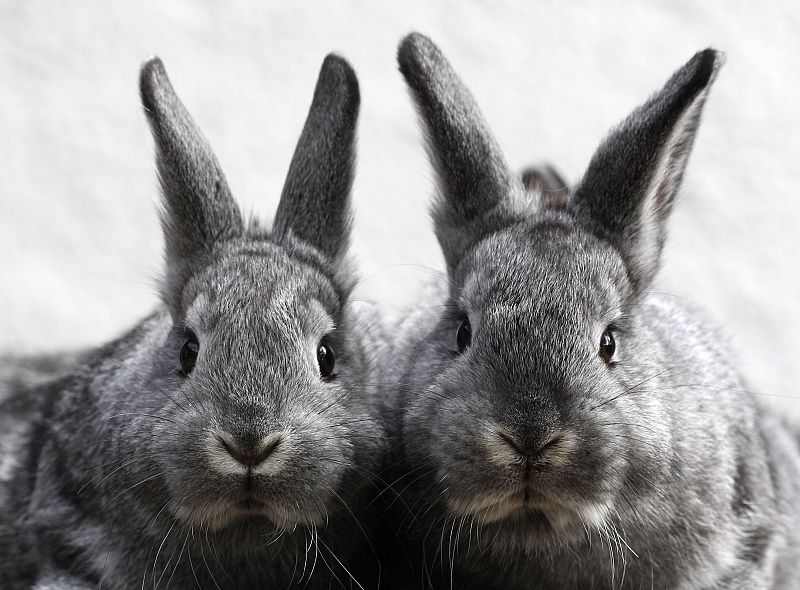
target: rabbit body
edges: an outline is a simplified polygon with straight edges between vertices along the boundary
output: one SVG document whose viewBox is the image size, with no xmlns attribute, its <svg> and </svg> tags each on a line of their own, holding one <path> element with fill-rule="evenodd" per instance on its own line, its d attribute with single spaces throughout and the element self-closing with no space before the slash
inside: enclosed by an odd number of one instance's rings
<svg viewBox="0 0 800 590">
<path fill-rule="evenodd" d="M 393 487 L 402 500 L 395 503 L 408 588 L 791 588 L 800 585 L 800 447 L 796 431 L 749 394 L 724 339 L 681 299 L 648 292 L 666 234 L 664 225 L 673 203 L 707 94 L 722 59 L 710 49 L 697 55 L 603 141 L 576 189 L 547 197 L 509 171 L 471 96 L 437 48 L 423 36 L 413 33 L 399 46 L 400 67 L 418 107 L 438 181 L 433 217 L 448 273 L 395 331 L 389 408 L 398 470 Z"/>
<path fill-rule="evenodd" d="M 359 388 L 333 405 L 341 390 L 303 402 L 307 407 L 284 423 L 301 438 L 286 460 L 297 473 L 284 473 L 290 487 L 298 484 L 297 501 L 309 504 L 285 507 L 285 513 L 271 515 L 281 526 L 254 512 L 253 516 L 217 515 L 209 500 L 225 482 L 208 482 L 208 462 L 220 459 L 207 453 L 207 428 L 225 414 L 266 412 L 266 407 L 252 404 L 259 388 L 278 376 L 269 367 L 291 362 L 290 355 L 261 345 L 261 351 L 270 354 L 258 361 L 246 355 L 225 365 L 230 391 L 191 397 L 181 390 L 174 357 L 181 338 L 167 310 L 159 310 L 128 334 L 86 359 L 71 375 L 30 389 L 17 389 L 2 405 L 27 406 L 28 424 L 15 420 L 17 431 L 3 436 L 3 457 L 16 459 L 5 471 L 0 490 L 3 509 L 0 559 L 6 566 L 1 576 L 4 588 L 65 588 L 72 573 L 75 587 L 134 588 L 144 586 L 251 588 L 298 586 L 329 587 L 331 569 L 348 588 L 352 582 L 337 558 L 364 584 L 377 567 L 366 528 L 368 510 L 350 514 L 349 507 L 365 506 L 375 493 L 368 476 L 381 459 L 381 430 L 371 410 L 370 388 Z M 368 383 L 381 341 L 373 312 L 358 303 L 343 310 L 338 330 L 359 335 L 340 339 L 337 353 L 349 356 L 342 377 L 352 383 Z M 226 330 L 256 325 L 267 331 L 267 322 L 248 313 L 270 309 L 266 302 L 249 303 L 241 318 L 225 317 Z M 314 460 L 330 463 L 336 472 L 334 493 L 314 488 Z M 175 519 L 186 499 L 174 497 L 177 489 L 194 493 L 186 525 Z M 265 482 L 254 494 L 280 494 Z M 244 484 L 240 492 L 245 503 L 250 495 Z M 305 444 L 317 446 L 313 454 L 302 449 Z M 175 440 L 178 422 L 186 426 Z M 357 426 L 359 435 L 351 435 L 351 422 Z M 218 334 L 236 341 L 236 333 Z M 181 457 L 191 458 L 191 463 L 181 466 Z M 249 285 L 250 300 L 257 285 Z M 287 401 L 297 392 L 286 391 Z"/>
<path fill-rule="evenodd" d="M 396 502 L 397 526 L 407 539 L 404 560 L 414 573 L 407 587 L 495 588 L 793 588 L 800 576 L 794 556 L 800 554 L 800 541 L 794 525 L 800 521 L 800 445 L 795 429 L 755 400 L 741 382 L 731 354 L 702 315 L 678 298 L 650 293 L 636 304 L 636 315 L 624 340 L 625 356 L 613 373 L 619 387 L 576 400 L 586 414 L 571 419 L 591 421 L 582 437 L 598 447 L 559 489 L 565 500 L 598 482 L 604 482 L 590 504 L 580 508 L 572 521 L 559 505 L 493 521 L 491 511 L 505 511 L 502 482 L 495 498 L 483 488 L 510 478 L 499 441 L 476 441 L 498 411 L 492 380 L 470 382 L 470 390 L 455 389 L 459 378 L 440 370 L 452 362 L 456 321 L 441 318 L 443 308 L 451 307 L 448 280 L 443 277 L 426 300 L 397 327 L 393 358 L 407 359 L 388 380 L 397 382 L 398 448 L 396 460 L 403 461 L 395 488 L 402 490 L 403 502 Z M 553 340 L 570 329 L 544 322 L 541 301 L 499 327 L 495 350 L 505 358 L 547 363 L 548 359 L 524 354 L 514 343 L 515 330 L 541 324 Z M 472 517 L 453 513 L 453 505 L 445 499 L 457 486 L 461 492 L 484 493 L 488 496 Z M 531 292 L 547 296 L 548 289 L 539 278 L 527 281 Z M 483 276 L 475 281 L 490 291 L 492 283 Z M 496 368 L 487 361 L 473 361 L 490 371 Z M 519 269 L 507 269 L 509 275 L 519 275 Z"/>
<path fill-rule="evenodd" d="M 272 229 L 244 224 L 214 155 L 173 91 L 159 60 L 148 62 L 142 70 L 142 96 L 154 133 L 163 193 L 167 265 L 162 306 L 123 337 L 80 358 L 67 373 L 50 380 L 28 378 L 32 372 L 9 368 L 0 391 L 3 408 L 14 410 L 15 431 L 2 434 L 3 469 L 0 476 L 0 585 L 4 588 L 282 588 L 375 587 L 379 573 L 375 529 L 382 516 L 371 505 L 386 443 L 373 383 L 383 339 L 379 318 L 370 305 L 349 301 L 354 279 L 345 255 L 349 233 L 349 193 L 352 180 L 358 88 L 353 71 L 343 59 L 330 55 L 324 62 L 309 117 L 293 159 Z"/>
</svg>

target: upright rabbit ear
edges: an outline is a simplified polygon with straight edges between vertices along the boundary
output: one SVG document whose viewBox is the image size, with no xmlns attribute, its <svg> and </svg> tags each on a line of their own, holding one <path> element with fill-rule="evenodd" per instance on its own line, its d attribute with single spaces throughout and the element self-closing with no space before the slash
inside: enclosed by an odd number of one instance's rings
<svg viewBox="0 0 800 590">
<path fill-rule="evenodd" d="M 273 235 L 280 241 L 298 239 L 314 247 L 334 263 L 348 248 L 351 220 L 350 193 L 353 181 L 356 152 L 356 130 L 360 101 L 358 81 L 352 67 L 341 57 L 330 53 L 323 62 L 310 109 L 291 162 L 273 225 Z"/>
<path fill-rule="evenodd" d="M 467 250 L 483 237 L 513 222 L 515 216 L 513 211 L 514 193 L 521 195 L 523 190 L 519 179 L 511 173 L 473 98 L 435 44 L 419 33 L 412 33 L 401 42 L 398 52 L 399 67 L 410 89 L 426 132 L 428 151 L 437 175 L 439 194 L 433 210 L 435 229 L 449 268 L 454 269 Z"/>
<path fill-rule="evenodd" d="M 232 197 L 218 162 L 208 143 L 175 93 L 160 59 L 154 58 L 143 64 L 140 75 L 140 88 L 141 98 L 155 139 L 157 166 L 163 193 L 164 210 L 162 220 L 166 246 L 167 274 L 164 295 L 166 302 L 176 309 L 180 307 L 180 292 L 190 276 L 208 263 L 213 250 L 219 243 L 234 239 L 244 234 L 241 213 Z"/>
<path fill-rule="evenodd" d="M 658 269 L 660 255 L 666 234 L 665 225 L 679 187 L 698 126 L 701 112 L 710 88 L 723 61 L 722 53 L 708 49 L 698 53 L 672 76 L 663 88 L 624 120 L 601 145 L 591 160 L 587 171 L 575 191 L 571 206 L 577 217 L 589 225 L 594 231 L 614 244 L 622 254 L 635 289 L 639 291 L 647 287 Z"/>
</svg>

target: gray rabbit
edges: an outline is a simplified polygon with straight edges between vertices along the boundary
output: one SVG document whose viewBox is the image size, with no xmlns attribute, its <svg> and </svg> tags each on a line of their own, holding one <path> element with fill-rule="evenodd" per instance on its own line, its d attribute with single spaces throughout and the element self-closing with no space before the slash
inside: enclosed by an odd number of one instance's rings
<svg viewBox="0 0 800 590">
<path fill-rule="evenodd" d="M 372 528 L 381 519 L 373 500 L 386 441 L 373 382 L 383 338 L 377 316 L 368 305 L 349 301 L 355 275 L 347 261 L 359 91 L 354 71 L 342 58 L 330 54 L 323 63 L 309 114 L 295 151 L 271 230 L 243 220 L 214 154 L 174 92 L 160 60 L 149 60 L 141 70 L 141 97 L 154 135 L 162 190 L 166 265 L 161 307 L 120 339 L 81 357 L 75 369 L 42 384 L 41 375 L 64 373 L 58 363 L 4 371 L 0 413 L 13 428 L 0 434 L 0 588 L 203 588 L 375 587 L 380 566 Z"/>
<path fill-rule="evenodd" d="M 800 588 L 800 446 L 796 432 L 746 393 L 734 356 L 698 313 L 676 298 L 649 293 L 666 234 L 665 225 L 675 199 L 709 90 L 723 59 L 712 49 L 699 52 L 602 141 L 580 183 L 555 198 L 525 189 L 549 185 L 550 171 L 521 178 L 510 172 L 473 99 L 436 46 L 423 35 L 411 34 L 400 44 L 398 60 L 422 121 L 438 185 L 432 217 L 448 270 L 436 289 L 399 325 L 394 350 L 393 431 L 401 467 L 392 487 L 402 497 L 398 530 L 407 542 L 398 553 L 412 570 L 411 587 L 497 588 Z"/>
</svg>

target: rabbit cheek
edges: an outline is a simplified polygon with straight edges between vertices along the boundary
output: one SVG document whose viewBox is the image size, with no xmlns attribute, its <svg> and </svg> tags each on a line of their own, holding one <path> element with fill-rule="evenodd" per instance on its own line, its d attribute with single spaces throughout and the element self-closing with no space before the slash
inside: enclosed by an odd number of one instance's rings
<svg viewBox="0 0 800 590">
<path fill-rule="evenodd" d="M 651 488 L 658 485 L 658 480 L 669 476 L 672 453 L 672 440 L 669 420 L 659 404 L 658 397 L 649 389 L 630 389 L 643 380 L 635 376 L 630 383 L 610 387 L 592 403 L 585 404 L 585 413 L 579 418 L 584 422 L 586 430 L 584 437 L 588 449 L 585 470 L 588 476 L 597 481 L 602 477 L 607 490 L 622 490 L 628 487 L 628 493 L 644 494 Z M 639 473 L 645 465 L 645 473 Z"/>
<path fill-rule="evenodd" d="M 558 477 L 554 484 L 554 498 L 568 508 L 576 525 L 582 522 L 589 524 L 602 523 L 609 509 L 614 506 L 625 487 L 630 474 L 631 454 L 623 443 L 629 436 L 620 431 L 619 419 L 593 416 L 591 420 L 575 421 L 575 449 L 570 459 L 558 472 Z"/>
<path fill-rule="evenodd" d="M 408 416 L 407 433 L 410 448 L 418 452 L 414 458 L 415 464 L 433 463 L 432 467 L 435 471 L 435 479 L 445 491 L 443 495 L 449 510 L 456 515 L 472 514 L 491 520 L 502 517 L 509 496 L 515 489 L 515 471 L 506 463 L 493 460 L 492 451 L 484 447 L 482 434 L 487 428 L 485 418 L 481 418 L 481 408 L 472 408 L 462 398 L 436 395 L 440 401 L 435 408 L 417 408 Z"/>
</svg>

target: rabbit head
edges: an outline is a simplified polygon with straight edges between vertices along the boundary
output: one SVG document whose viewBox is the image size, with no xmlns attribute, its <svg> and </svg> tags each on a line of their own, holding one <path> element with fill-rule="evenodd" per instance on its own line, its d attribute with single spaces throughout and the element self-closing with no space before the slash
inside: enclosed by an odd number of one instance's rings
<svg viewBox="0 0 800 590">
<path fill-rule="evenodd" d="M 668 217 L 689 155 L 705 99 L 721 63 L 719 52 L 702 50 L 672 76 L 663 88 L 613 130 L 595 153 L 582 180 L 563 198 L 553 199 L 534 188 L 542 182 L 524 182 L 510 170 L 470 94 L 436 46 L 421 34 L 411 34 L 400 44 L 398 61 L 422 122 L 438 188 L 432 211 L 435 231 L 445 257 L 449 290 L 446 307 L 410 346 L 410 368 L 401 381 L 404 390 L 401 423 L 404 453 L 411 467 L 430 474 L 420 487 L 430 499 L 441 498 L 447 517 L 504 527 L 494 542 L 521 544 L 583 536 L 584 526 L 600 526 L 610 511 L 621 508 L 637 490 L 655 485 L 671 468 L 670 423 L 658 396 L 638 394 L 631 389 L 668 365 L 640 322 L 638 302 L 657 270 Z"/>
<path fill-rule="evenodd" d="M 150 386 L 140 396 L 117 395 L 114 410 L 132 417 L 119 438 L 140 461 L 133 463 L 139 479 L 152 478 L 168 498 L 168 509 L 184 524 L 218 529 L 243 518 L 267 519 L 280 529 L 324 523 L 329 513 L 341 511 L 368 482 L 366 477 L 382 453 L 383 433 L 364 386 L 369 376 L 358 332 L 347 306 L 352 280 L 345 258 L 350 231 L 350 191 L 353 178 L 359 93 L 356 75 L 344 59 L 329 54 L 322 66 L 308 117 L 294 153 L 271 230 L 245 224 L 213 152 L 173 90 L 160 59 L 149 60 L 141 70 L 141 96 L 154 137 L 163 196 L 163 227 L 166 244 L 166 275 L 163 285 L 165 328 L 130 352 L 129 366 L 153 365 L 143 376 Z"/>
</svg>

